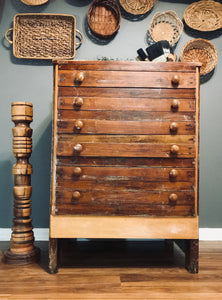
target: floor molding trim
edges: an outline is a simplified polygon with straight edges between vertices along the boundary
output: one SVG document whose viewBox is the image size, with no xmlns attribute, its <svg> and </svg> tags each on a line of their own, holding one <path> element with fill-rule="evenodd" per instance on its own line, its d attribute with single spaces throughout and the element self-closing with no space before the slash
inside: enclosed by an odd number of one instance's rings
<svg viewBox="0 0 222 300">
<path fill-rule="evenodd" d="M 213 241 L 222 241 L 222 228 L 200 228 L 199 231 L 199 238 L 200 240 Z M 47 241 L 49 238 L 49 229 L 47 228 L 35 228 L 34 231 L 35 240 L 38 241 Z M 0 228 L 0 241 L 9 241 L 11 236 L 11 229 L 7 228 Z"/>
</svg>

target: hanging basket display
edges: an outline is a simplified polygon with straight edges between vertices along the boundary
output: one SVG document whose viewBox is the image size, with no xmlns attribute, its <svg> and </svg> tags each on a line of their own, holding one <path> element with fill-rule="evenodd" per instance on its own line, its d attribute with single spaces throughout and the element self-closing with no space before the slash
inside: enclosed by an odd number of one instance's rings
<svg viewBox="0 0 222 300">
<path fill-rule="evenodd" d="M 124 10 L 129 13 L 135 15 L 145 14 L 146 13 L 151 10 L 154 5 L 156 1 L 157 0 L 120 0 L 120 3 Z"/>
<path fill-rule="evenodd" d="M 118 5 L 115 1 L 111 0 L 94 0 L 90 6 L 88 12 L 87 16 L 89 28 L 96 37 L 104 39 L 109 39 L 113 37 L 117 32 L 120 27 L 121 15 L 120 10 Z"/>
<path fill-rule="evenodd" d="M 159 12 L 154 15 L 150 23 L 148 30 L 151 38 L 156 42 L 160 41 L 161 40 L 166 40 L 172 45 L 176 44 L 180 37 L 183 30 L 183 23 L 174 11 L 167 11 L 163 12 Z"/>
<path fill-rule="evenodd" d="M 218 53 L 216 48 L 210 41 L 203 39 L 193 39 L 185 44 L 181 51 L 180 58 L 181 62 L 200 62 L 202 65 L 200 69 L 200 74 L 203 75 L 210 73 L 215 67 L 217 63 L 218 57 Z"/>
<path fill-rule="evenodd" d="M 195 2 L 188 6 L 184 13 L 184 20 L 187 25 L 191 28 L 202 32 L 213 31 L 222 28 L 222 4 L 218 2 L 209 0 L 206 1 L 204 0 L 203 1 Z"/>
</svg>

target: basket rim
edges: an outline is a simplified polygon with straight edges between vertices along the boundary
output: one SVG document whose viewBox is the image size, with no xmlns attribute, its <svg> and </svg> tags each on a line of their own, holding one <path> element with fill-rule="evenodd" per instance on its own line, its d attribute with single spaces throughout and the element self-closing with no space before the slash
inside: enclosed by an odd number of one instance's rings
<svg viewBox="0 0 222 300">
<path fill-rule="evenodd" d="M 215 55 L 215 56 L 214 60 L 209 60 L 212 62 L 213 62 L 211 66 L 207 72 L 201 70 L 201 66 L 200 69 L 200 74 L 203 75 L 210 73 L 215 67 L 217 63 L 218 59 L 218 52 L 216 47 L 213 43 L 206 39 L 198 38 L 188 41 L 183 47 L 182 47 L 180 55 L 180 61 L 182 62 L 186 62 L 188 61 L 184 60 L 184 55 L 185 51 L 188 46 L 193 44 L 197 42 L 202 42 L 208 45 L 214 51 Z M 202 49 L 204 48 L 200 48 L 198 49 Z M 193 62 L 195 62 L 194 60 Z"/>
<path fill-rule="evenodd" d="M 207 32 L 214 31 L 218 29 L 222 28 L 222 4 L 219 2 L 212 0 L 199 0 L 201 1 L 191 3 L 185 10 L 184 13 L 183 17 L 185 22 L 190 28 L 203 32 Z M 193 23 L 188 20 L 188 17 L 189 13 L 192 17 L 191 11 L 192 13 L 196 10 L 193 10 L 203 4 L 207 4 L 205 5 L 208 6 L 208 11 L 209 9 L 209 5 L 213 4 L 212 5 L 211 9 L 213 12 L 213 5 L 219 7 L 221 7 L 221 13 L 217 14 L 221 17 L 220 25 L 216 26 L 212 29 L 199 29 L 199 27 L 197 26 L 193 26 Z M 203 7 L 200 8 L 203 10 Z"/>
<path fill-rule="evenodd" d="M 148 29 L 150 36 L 155 42 L 160 41 L 153 38 L 152 30 L 152 27 L 157 18 L 164 15 L 170 15 L 174 17 L 174 18 L 177 22 L 178 32 L 179 32 L 177 37 L 173 42 L 172 44 L 169 40 L 169 42 L 171 45 L 175 45 L 178 41 L 179 40 L 182 33 L 184 27 L 183 24 L 182 20 L 180 19 L 175 11 L 171 10 L 167 10 L 167 11 L 160 12 L 156 12 L 153 16 L 151 21 L 150 21 Z"/>
<path fill-rule="evenodd" d="M 76 49 L 76 42 L 75 35 L 77 30 L 76 27 L 76 19 L 74 15 L 66 14 L 45 13 L 44 13 L 17 13 L 19 14 L 15 14 L 13 18 L 13 26 L 12 30 L 15 31 L 15 24 L 17 23 L 17 19 L 18 17 L 29 16 L 56 17 L 62 17 L 69 18 L 73 19 L 73 29 L 74 33 L 73 38 L 73 49 L 71 49 L 72 54 L 65 56 L 61 56 L 57 57 L 53 56 L 38 56 L 40 57 L 32 56 L 21 56 L 17 54 L 17 50 L 15 49 L 14 45 L 16 42 L 16 34 L 13 34 L 13 43 L 12 41 L 13 47 L 13 54 L 16 58 L 25 59 L 39 59 L 44 60 L 63 59 L 71 59 L 75 57 Z"/>
<path fill-rule="evenodd" d="M 117 2 L 113 0 L 93 0 L 88 9 L 87 16 L 88 25 L 89 25 L 91 31 L 97 36 L 103 38 L 108 38 L 114 36 L 117 31 L 119 30 L 121 21 L 121 14 L 119 6 Z M 116 10 L 118 15 L 118 20 L 116 17 L 116 26 L 114 31 L 110 34 L 102 34 L 99 32 L 91 28 L 91 23 L 92 25 L 91 18 L 91 14 L 93 11 L 94 7 L 103 7 L 105 3 L 108 4 L 110 4 L 110 8 L 112 11 Z M 94 5 L 97 4 L 99 5 Z M 111 6 L 113 5 L 114 7 Z"/>
<path fill-rule="evenodd" d="M 147 1 L 146 9 L 144 11 L 137 13 L 132 10 L 134 9 L 132 9 L 127 5 L 126 0 L 119 0 L 119 1 L 121 5 L 124 9 L 127 12 L 134 15 L 140 15 L 145 14 L 150 11 L 153 7 L 155 3 L 158 0 L 153 0 Z"/>
<path fill-rule="evenodd" d="M 38 1 L 34 0 L 22 0 L 20 1 L 27 5 L 35 6 L 42 5 L 48 2 L 48 0 L 36 0 Z"/>
</svg>

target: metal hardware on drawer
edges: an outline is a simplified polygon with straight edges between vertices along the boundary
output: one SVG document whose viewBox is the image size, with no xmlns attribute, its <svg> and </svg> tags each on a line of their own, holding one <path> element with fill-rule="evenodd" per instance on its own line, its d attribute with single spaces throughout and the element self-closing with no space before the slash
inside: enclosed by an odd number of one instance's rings
<svg viewBox="0 0 222 300">
<path fill-rule="evenodd" d="M 180 81 L 179 76 L 178 75 L 174 75 L 171 80 L 172 85 L 174 86 L 178 86 Z"/>
<path fill-rule="evenodd" d="M 180 103 L 179 100 L 175 99 L 173 101 L 172 99 L 171 106 L 171 110 L 174 111 L 178 111 Z"/>
<path fill-rule="evenodd" d="M 179 150 L 179 146 L 177 145 L 172 145 L 171 148 L 170 152 L 172 152 L 170 153 L 175 155 L 178 154 Z"/>
<path fill-rule="evenodd" d="M 74 144 L 73 150 L 74 148 L 74 152 L 80 153 L 83 149 L 82 145 L 80 144 L 76 144 L 75 146 Z"/>
<path fill-rule="evenodd" d="M 176 169 L 172 169 L 169 174 L 170 178 L 175 179 L 178 175 L 178 171 Z"/>
<path fill-rule="evenodd" d="M 82 169 L 79 167 L 75 167 L 73 173 L 74 176 L 79 177 L 82 173 Z"/>
<path fill-rule="evenodd" d="M 178 199 L 178 195 L 174 193 L 171 193 L 169 196 L 169 200 L 171 204 L 176 204 L 176 203 Z"/>
<path fill-rule="evenodd" d="M 73 102 L 74 108 L 78 108 L 79 109 L 83 104 L 84 103 L 83 98 L 79 97 L 76 97 Z"/>
<path fill-rule="evenodd" d="M 176 122 L 172 122 L 170 125 L 170 132 L 174 134 L 176 134 L 178 129 L 178 124 Z"/>
<path fill-rule="evenodd" d="M 83 122 L 80 120 L 76 120 L 75 124 L 74 128 L 75 126 L 75 129 L 80 130 L 83 128 Z"/>
<path fill-rule="evenodd" d="M 82 72 L 77 72 L 76 77 L 75 75 L 75 80 L 74 80 L 76 84 L 81 84 L 83 82 L 84 78 L 84 73 Z"/>
</svg>

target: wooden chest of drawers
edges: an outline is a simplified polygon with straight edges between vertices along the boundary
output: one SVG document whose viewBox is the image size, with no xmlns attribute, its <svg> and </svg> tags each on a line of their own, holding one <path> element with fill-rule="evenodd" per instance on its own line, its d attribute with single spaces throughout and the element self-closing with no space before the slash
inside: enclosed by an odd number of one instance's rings
<svg viewBox="0 0 222 300">
<path fill-rule="evenodd" d="M 134 238 L 186 240 L 186 265 L 190 272 L 197 272 L 198 268 L 198 159 L 199 137 L 199 68 L 197 64 L 183 63 L 119 62 L 109 61 L 56 61 L 54 65 L 54 100 L 53 123 L 52 172 L 50 225 L 50 271 L 55 272 L 57 268 L 57 238 Z"/>
</svg>

